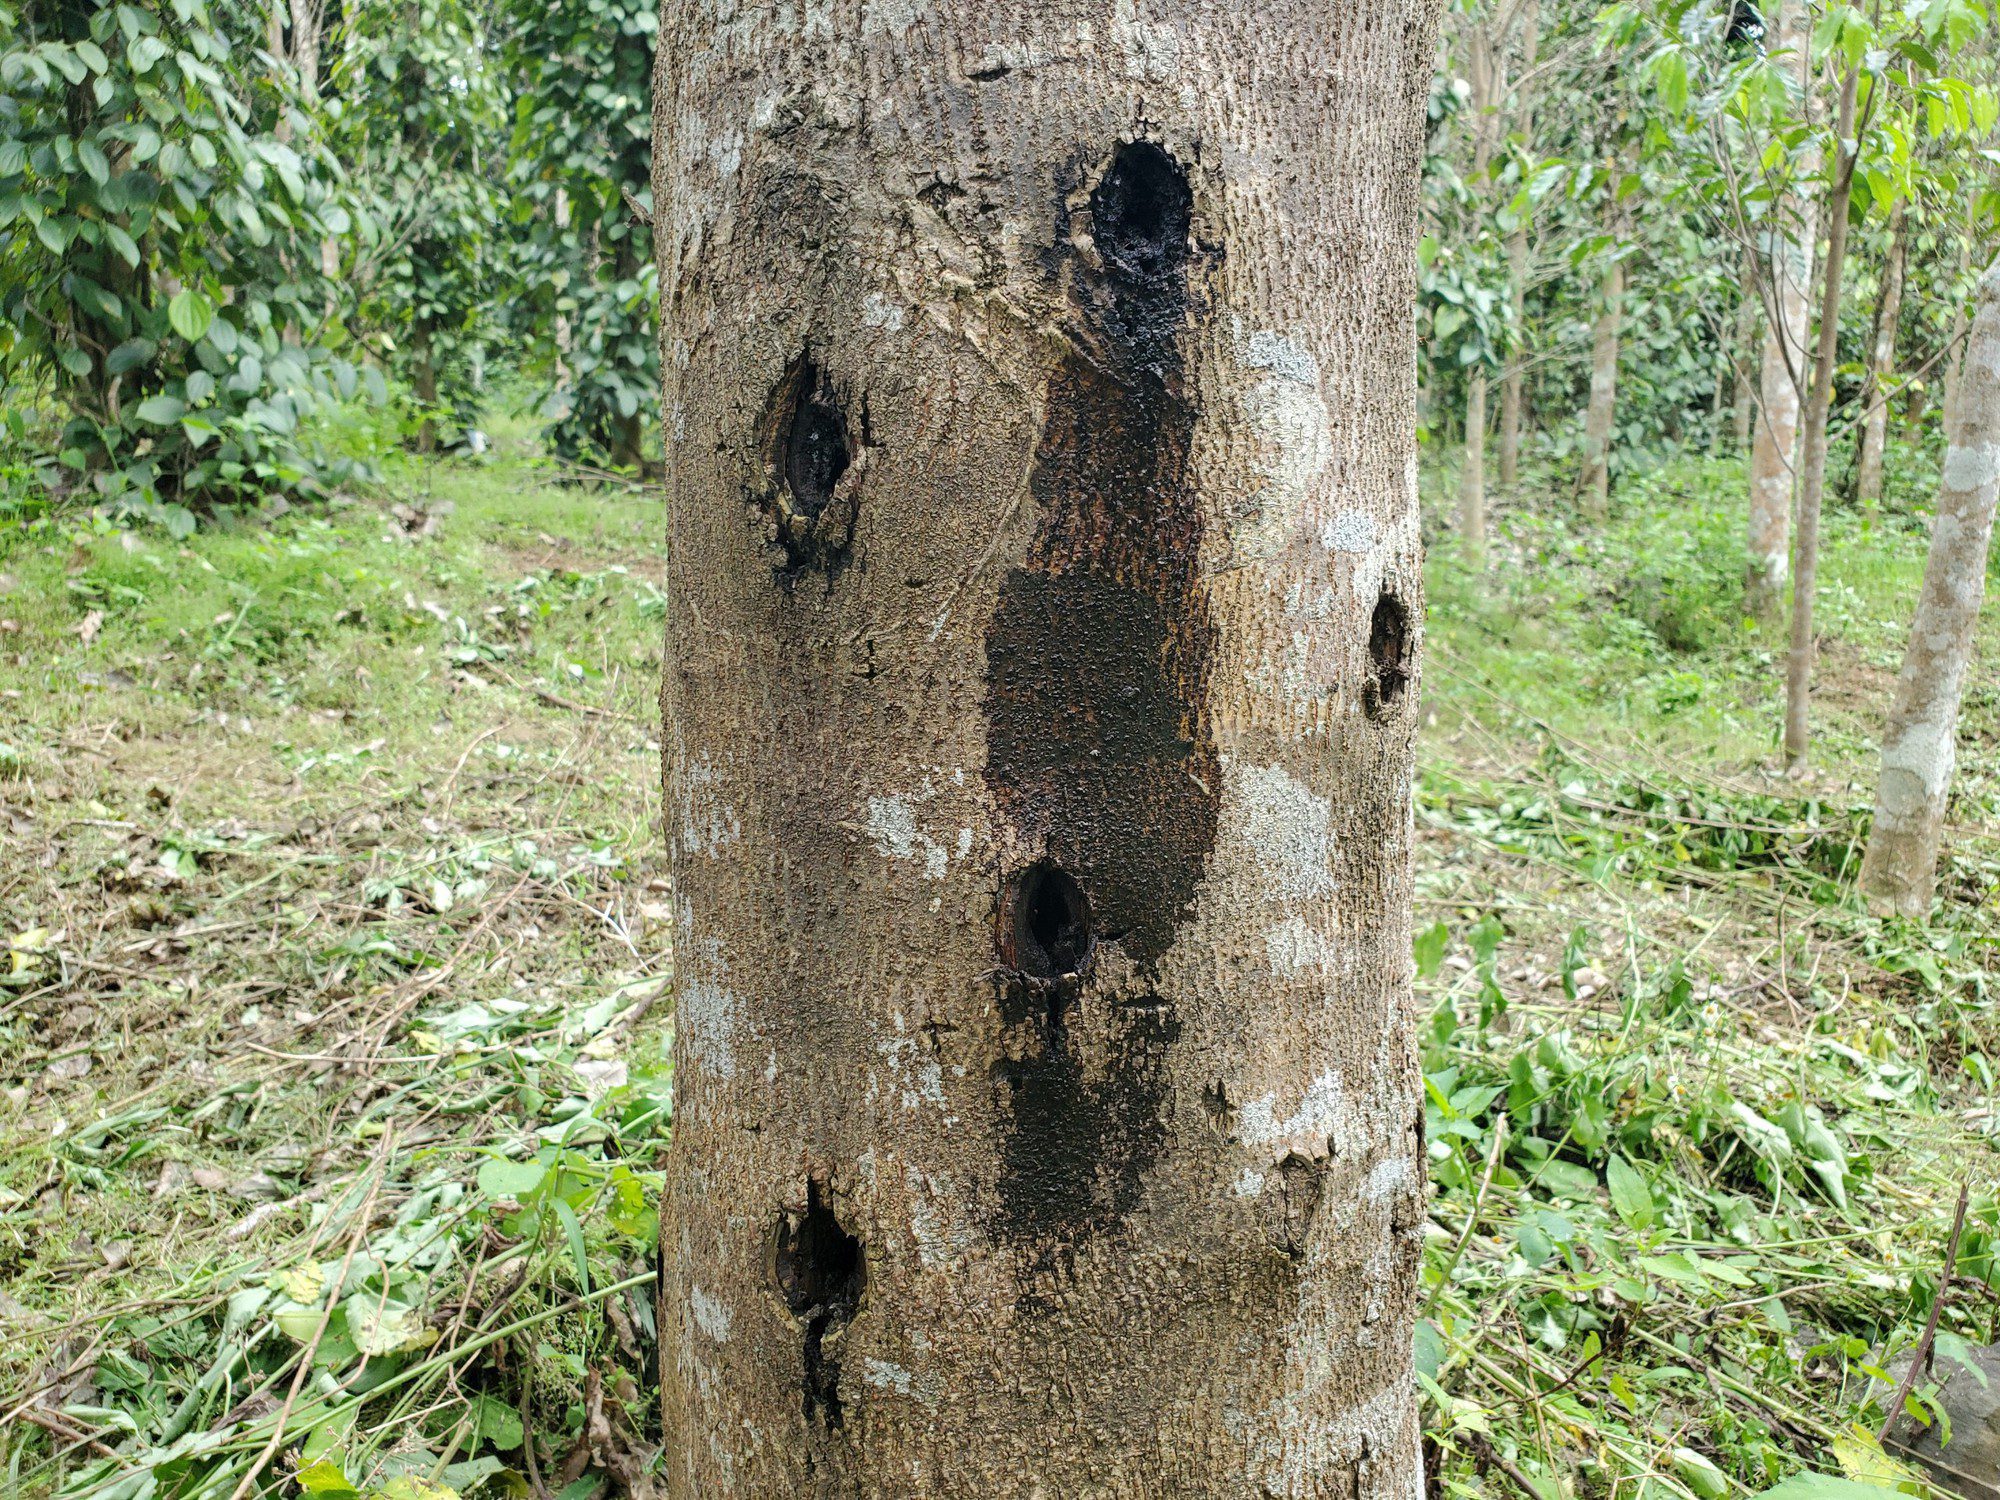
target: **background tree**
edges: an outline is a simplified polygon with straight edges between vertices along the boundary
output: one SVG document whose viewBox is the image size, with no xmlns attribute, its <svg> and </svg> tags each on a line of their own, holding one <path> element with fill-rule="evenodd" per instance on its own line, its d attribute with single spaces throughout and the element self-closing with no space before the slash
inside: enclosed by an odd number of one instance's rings
<svg viewBox="0 0 2000 1500">
<path fill-rule="evenodd" d="M 1931 907 L 1945 811 L 1952 785 L 1960 704 L 1985 586 L 1996 499 L 2000 499 L 2000 262 L 1980 281 L 1960 402 L 1952 414 L 1928 562 L 1883 743 L 1881 777 L 1859 886 L 1873 904 L 1908 916 L 1923 917 Z"/>
<path fill-rule="evenodd" d="M 780 12 L 667 12 L 656 120 L 672 555 L 664 735 L 678 926 L 676 1124 L 667 1178 L 662 1363 L 670 1494 L 1410 1493 L 1420 1474 L 1410 1356 L 1424 1192 L 1406 926 L 1418 619 L 1411 273 L 1433 15 L 1411 2 L 1330 29 L 1322 4 L 1158 4 L 1082 33 L 1064 3 L 952 6 L 949 49 L 928 24 L 885 23 L 846 33 L 783 26 Z M 1274 639 L 1295 667 L 1259 670 Z"/>
</svg>

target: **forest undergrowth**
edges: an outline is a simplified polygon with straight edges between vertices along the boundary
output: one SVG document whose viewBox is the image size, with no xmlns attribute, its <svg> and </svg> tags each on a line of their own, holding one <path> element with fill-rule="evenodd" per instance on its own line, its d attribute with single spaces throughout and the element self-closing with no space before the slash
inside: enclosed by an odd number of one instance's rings
<svg viewBox="0 0 2000 1500">
<path fill-rule="evenodd" d="M 0 1461 L 12 1492 L 84 1496 L 585 1497 L 652 1492 L 657 1167 L 671 1127 L 670 895 L 662 877 L 655 708 L 664 575 L 656 494 L 567 484 L 504 441 L 495 456 L 400 468 L 377 498 L 172 538 L 51 513 L 0 532 L 0 937 L 0 1321 Z M 1803 782 L 1775 775 L 1781 649 L 1738 618 L 1740 464 L 1687 461 L 1626 480 L 1607 530 L 1584 529 L 1551 500 L 1500 508 L 1493 571 L 1476 582 L 1443 544 L 1432 557 L 1415 940 L 1435 1192 L 1417 1354 L 1436 1492 L 1560 1496 L 1758 1495 L 1803 1470 L 1924 1493 L 1882 1428 L 1895 1361 L 1936 1317 L 1937 1368 L 1995 1338 L 2000 1026 L 1988 976 L 2000 923 L 2000 693 L 1969 696 L 1945 906 L 1930 926 L 1869 918 L 1853 897 L 1879 729 L 1926 543 L 1922 517 L 1895 509 L 1829 516 L 1817 771 Z M 1943 1267 L 1964 1191 L 1954 1275 Z"/>
</svg>

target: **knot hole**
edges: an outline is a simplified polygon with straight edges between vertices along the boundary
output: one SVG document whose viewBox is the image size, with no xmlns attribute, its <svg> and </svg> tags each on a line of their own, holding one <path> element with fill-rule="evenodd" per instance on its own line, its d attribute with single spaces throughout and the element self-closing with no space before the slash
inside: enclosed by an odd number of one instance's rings
<svg viewBox="0 0 2000 1500">
<path fill-rule="evenodd" d="M 1092 237 L 1103 263 L 1113 274 L 1136 280 L 1152 280 L 1178 271 L 1189 256 L 1192 196 L 1185 172 L 1163 148 L 1147 140 L 1121 144 L 1091 199 Z"/>
<path fill-rule="evenodd" d="M 1030 978 L 1049 981 L 1075 978 L 1086 966 L 1096 946 L 1088 899 L 1079 882 L 1055 864 L 1045 859 L 1014 875 L 1003 901 L 1001 928 L 1001 957 L 1006 966 Z"/>
<path fill-rule="evenodd" d="M 1372 614 L 1369 631 L 1369 677 L 1364 689 L 1364 708 L 1372 720 L 1384 717 L 1404 694 L 1412 676 L 1414 644 L 1408 607 L 1392 593 L 1384 592 L 1378 599 Z"/>
<path fill-rule="evenodd" d="M 809 1181 L 805 1211 L 789 1210 L 780 1215 L 773 1241 L 772 1274 L 778 1290 L 793 1315 L 805 1322 L 802 1386 L 804 1412 L 808 1419 L 823 1418 L 831 1429 L 843 1425 L 837 1352 L 828 1348 L 829 1340 L 851 1321 L 867 1282 L 862 1242 L 843 1228 L 826 1199 L 823 1184 L 816 1178 Z"/>
</svg>

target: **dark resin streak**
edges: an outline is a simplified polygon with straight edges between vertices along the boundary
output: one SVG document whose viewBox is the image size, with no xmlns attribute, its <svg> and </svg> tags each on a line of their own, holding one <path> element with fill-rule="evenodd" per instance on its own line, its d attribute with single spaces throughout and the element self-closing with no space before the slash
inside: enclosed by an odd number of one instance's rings
<svg viewBox="0 0 2000 1500">
<path fill-rule="evenodd" d="M 1026 848 L 1040 855 L 1039 873 L 1016 872 L 1002 907 L 1001 954 L 1018 1045 L 997 1079 L 1014 1123 L 1001 1176 L 1006 1232 L 1038 1239 L 1076 1238 L 1128 1213 L 1163 1137 L 1164 1052 L 1179 1030 L 1171 1010 L 1150 993 L 1108 994 L 1085 974 L 1051 978 L 1048 946 L 1010 915 L 1024 879 L 1067 882 L 1059 944 L 1083 969 L 1094 947 L 1116 944 L 1149 976 L 1186 915 L 1214 840 L 1219 778 L 1203 708 L 1213 632 L 1197 569 L 1204 522 L 1187 464 L 1196 411 L 1186 388 L 1182 347 L 1189 330 L 1191 197 L 1185 173 L 1161 147 L 1143 141 L 1121 147 L 1090 199 L 1090 230 L 1097 264 L 1072 267 L 1069 347 L 1049 380 L 1046 423 L 1029 482 L 1041 519 L 1024 564 L 1007 576 L 987 638 L 988 783 Z M 1090 926 L 1082 936 L 1062 928 L 1080 910 Z"/>
</svg>

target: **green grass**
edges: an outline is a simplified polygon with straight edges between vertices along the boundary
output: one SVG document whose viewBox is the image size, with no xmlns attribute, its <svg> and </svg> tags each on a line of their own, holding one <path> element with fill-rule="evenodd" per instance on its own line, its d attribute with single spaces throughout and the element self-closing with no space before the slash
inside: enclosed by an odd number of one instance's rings
<svg viewBox="0 0 2000 1500">
<path fill-rule="evenodd" d="M 0 937 L 0 1317 L 0 1459 L 14 1492 L 136 1499 L 245 1493 L 565 1495 L 628 1489 L 659 1441 L 650 1373 L 654 1185 L 671 1109 L 668 900 L 656 827 L 663 516 L 654 493 L 559 485 L 514 433 L 493 461 L 395 465 L 382 493 L 329 510 L 213 527 L 182 541 L 24 511 L 0 536 Z M 1686 460 L 1625 482 L 1601 532 L 1538 492 L 1502 504 L 1492 573 L 1468 578 L 1444 538 L 1434 550 L 1418 808 L 1418 961 L 1435 1196 L 1418 1350 L 1434 1473 L 1451 1493 L 1723 1499 L 1803 1469 L 1881 1477 L 1879 1370 L 1929 1314 L 1958 1183 L 1976 1187 L 1958 1273 L 1990 1282 L 1998 1233 L 1994 1018 L 1996 695 L 1972 695 L 1944 908 L 1931 925 L 1877 922 L 1852 897 L 1878 732 L 1925 546 L 1920 517 L 1829 515 L 1814 775 L 1799 783 L 1774 774 L 1782 650 L 1740 617 L 1739 465 Z M 1962 1286 L 1943 1309 L 1941 1348 L 1991 1339 L 1993 1302 Z"/>
<path fill-rule="evenodd" d="M 651 1158 L 666 1139 L 666 1016 L 650 1014 L 669 962 L 654 828 L 661 515 L 652 493 L 566 487 L 517 457 L 403 469 L 379 501 L 204 530 L 184 542 L 48 516 L 0 540 L 0 689 L 10 707 L 4 799 L 17 836 L 0 870 L 13 974 L 0 996 L 0 1268 L 18 1336 L 0 1354 L 7 1473 L 23 1492 L 227 1493 L 263 1450 L 331 1285 L 347 1275 L 284 1428 L 373 1479 L 476 1484 L 522 1425 L 570 1451 L 592 1412 L 626 1435 L 654 1421 L 635 1384 L 650 1323 Z"/>
</svg>

